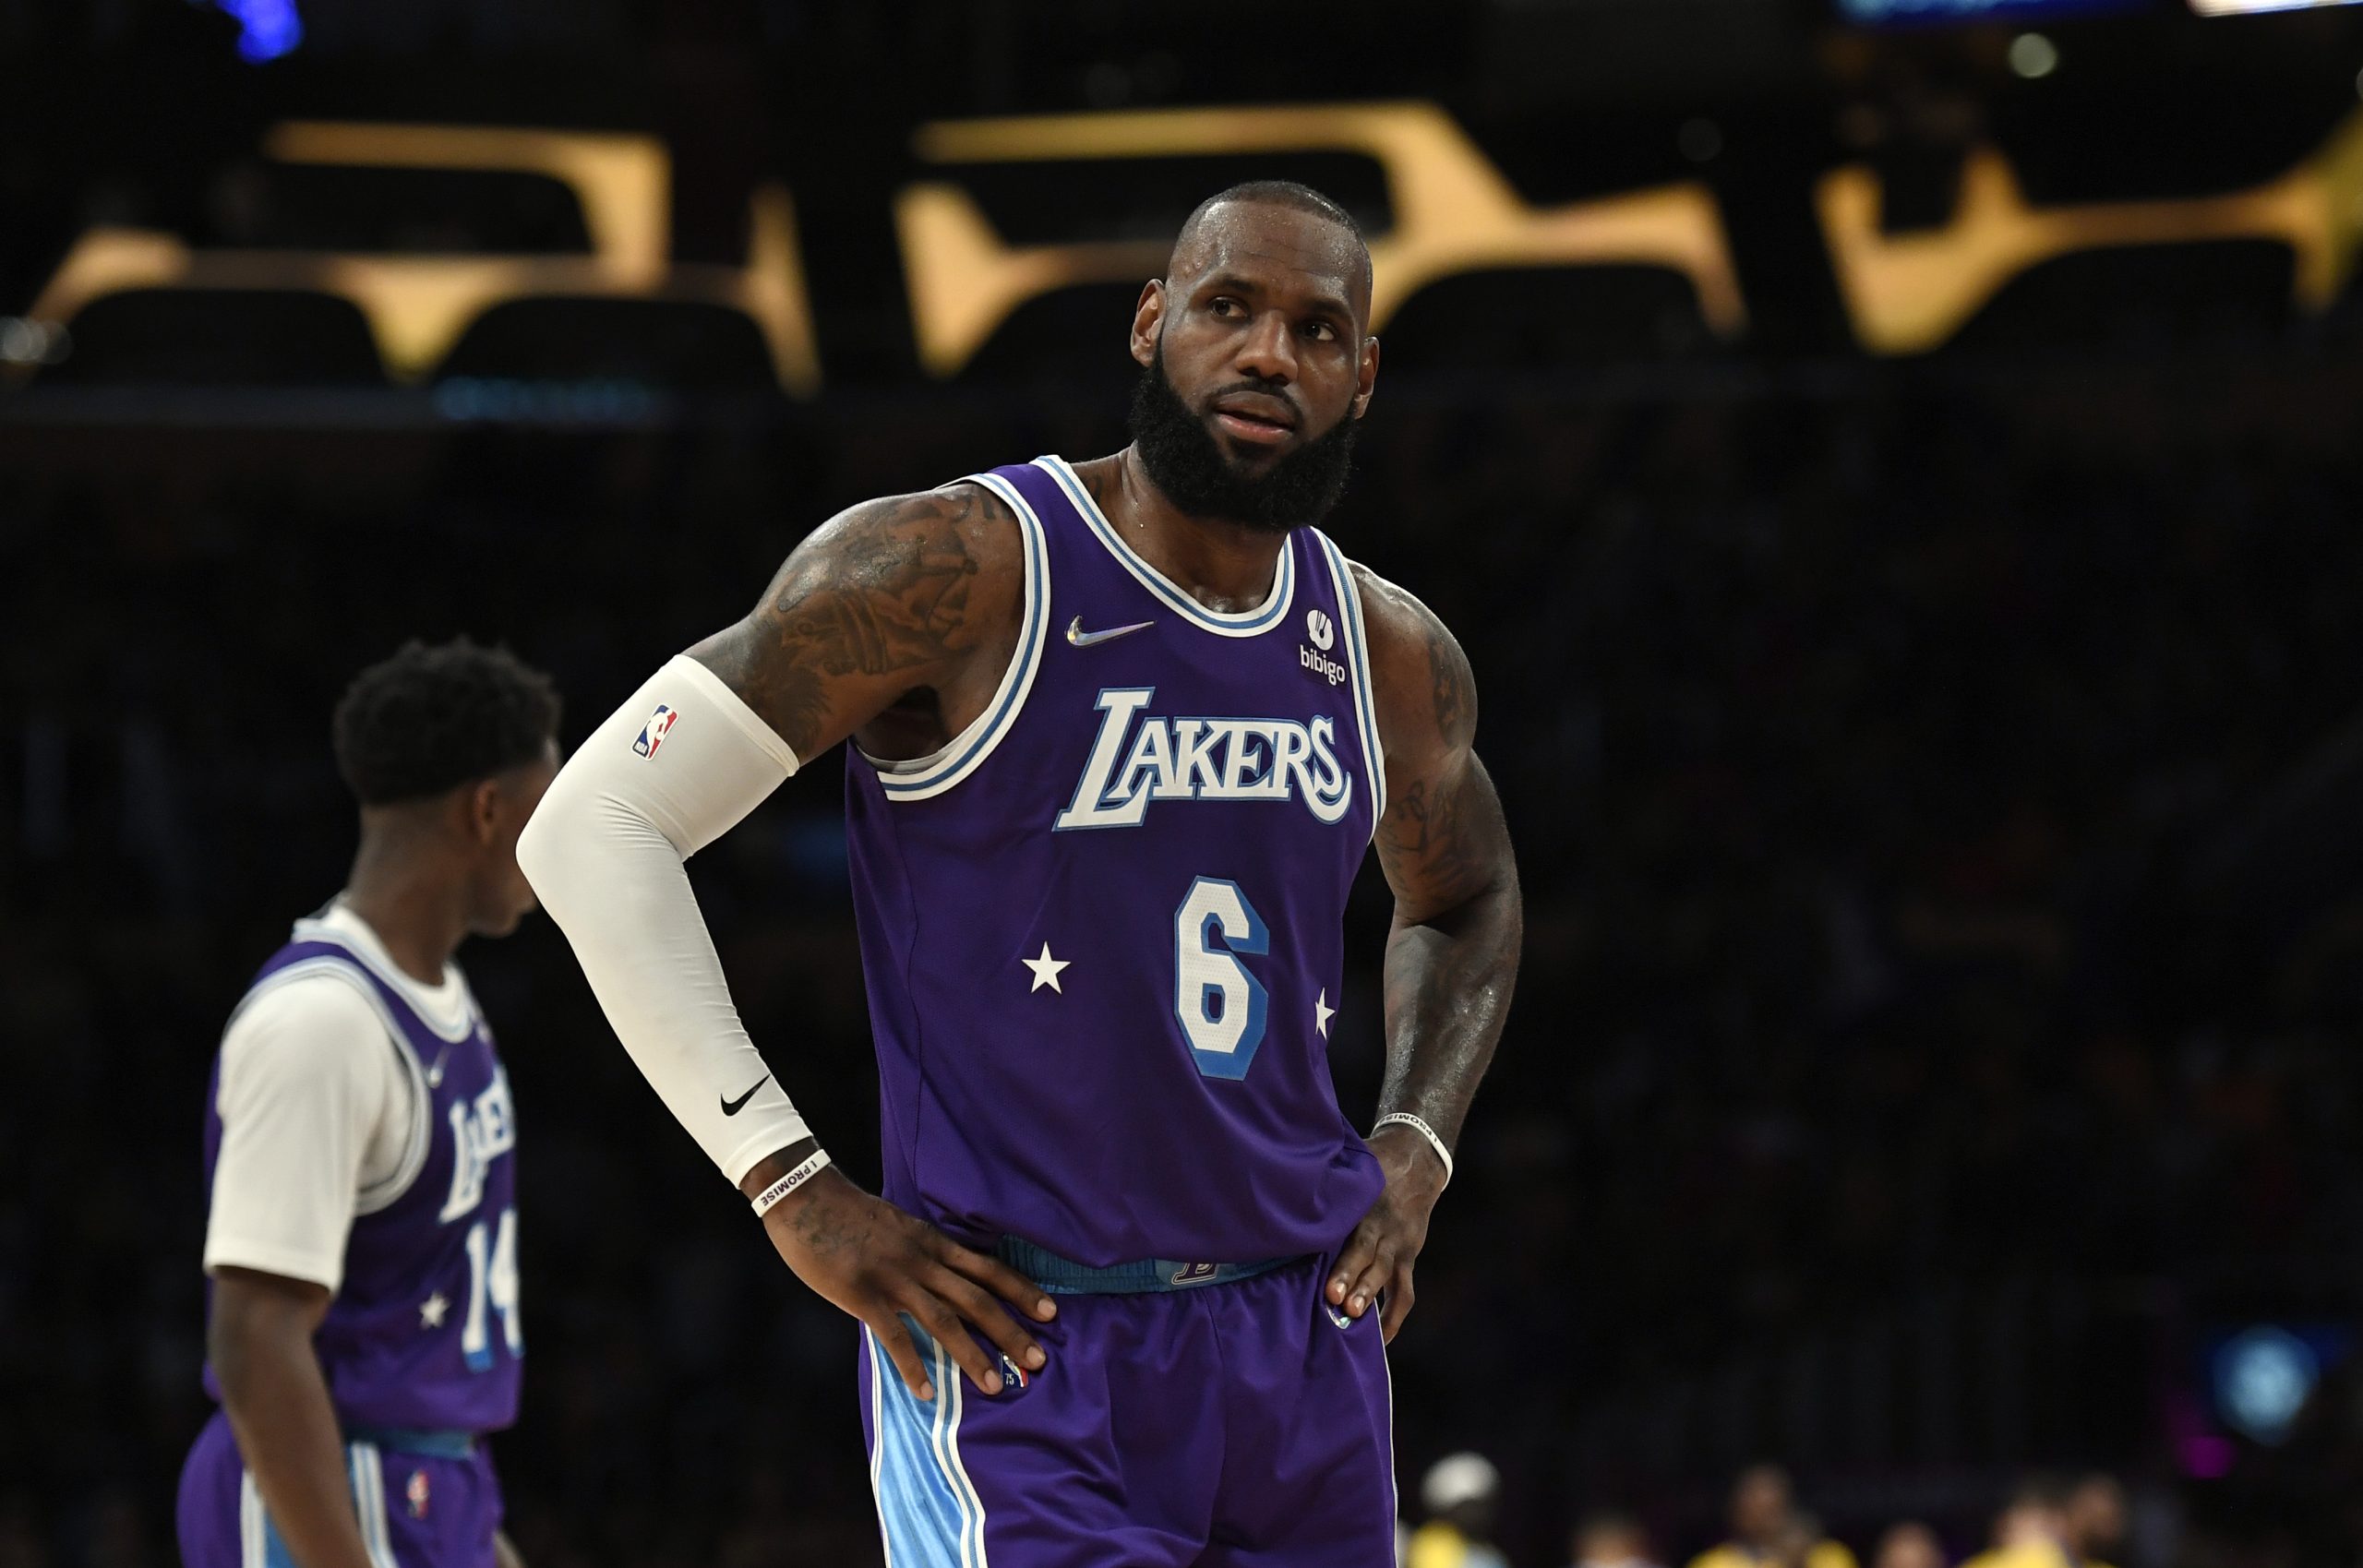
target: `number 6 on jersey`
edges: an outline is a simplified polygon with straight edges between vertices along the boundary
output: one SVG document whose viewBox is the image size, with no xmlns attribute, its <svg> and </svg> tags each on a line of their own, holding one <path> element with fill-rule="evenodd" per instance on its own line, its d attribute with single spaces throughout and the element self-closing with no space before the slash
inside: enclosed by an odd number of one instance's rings
<svg viewBox="0 0 2363 1568">
<path fill-rule="evenodd" d="M 1241 963 L 1237 954 L 1262 955 L 1269 951 L 1268 928 L 1234 882 L 1202 876 L 1194 881 L 1176 915 L 1176 1012 L 1201 1073 L 1234 1081 L 1244 1077 L 1265 1034 L 1268 998 L 1264 985 Z"/>
</svg>

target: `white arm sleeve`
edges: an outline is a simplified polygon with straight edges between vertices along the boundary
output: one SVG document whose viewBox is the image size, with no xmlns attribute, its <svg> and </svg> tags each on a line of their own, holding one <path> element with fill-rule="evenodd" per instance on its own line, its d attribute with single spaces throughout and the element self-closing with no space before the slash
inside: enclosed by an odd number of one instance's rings
<svg viewBox="0 0 2363 1568">
<path fill-rule="evenodd" d="M 234 1020 L 222 1040 L 217 1103 L 222 1123 L 203 1254 L 206 1270 L 237 1265 L 338 1289 L 350 1227 L 389 1136 L 397 1161 L 412 1107 L 384 1022 L 355 986 L 328 976 L 289 979 L 254 997 Z"/>
<path fill-rule="evenodd" d="M 517 861 L 544 905 L 567 936 L 613 1029 L 667 1107 L 734 1185 L 762 1157 L 810 1135 L 808 1127 L 747 1035 L 685 870 L 686 859 L 736 825 L 798 769 L 798 759 L 778 736 L 711 671 L 684 654 L 674 658 L 599 727 L 560 772 L 517 844 Z"/>
</svg>

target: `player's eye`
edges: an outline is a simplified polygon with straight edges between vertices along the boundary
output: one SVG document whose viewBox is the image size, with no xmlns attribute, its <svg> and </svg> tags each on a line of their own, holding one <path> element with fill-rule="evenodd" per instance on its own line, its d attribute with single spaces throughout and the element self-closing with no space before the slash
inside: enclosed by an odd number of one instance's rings
<svg viewBox="0 0 2363 1568">
<path fill-rule="evenodd" d="M 1306 324 L 1305 334 L 1317 341 L 1333 341 L 1337 340 L 1338 334 L 1335 327 L 1325 320 L 1316 320 Z"/>
<path fill-rule="evenodd" d="M 1209 310 L 1218 317 L 1228 317 L 1243 309 L 1239 301 L 1227 296 L 1217 296 L 1209 304 Z"/>
</svg>

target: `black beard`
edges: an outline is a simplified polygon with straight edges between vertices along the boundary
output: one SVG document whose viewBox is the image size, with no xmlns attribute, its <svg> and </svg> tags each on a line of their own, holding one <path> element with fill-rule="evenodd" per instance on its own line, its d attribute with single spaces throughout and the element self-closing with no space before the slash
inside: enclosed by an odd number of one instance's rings
<svg viewBox="0 0 2363 1568">
<path fill-rule="evenodd" d="M 1259 533 L 1283 533 L 1318 521 L 1333 509 L 1347 485 L 1358 421 L 1349 415 L 1328 433 L 1284 456 L 1259 476 L 1240 472 L 1205 422 L 1187 406 L 1166 376 L 1160 345 L 1151 365 L 1144 368 L 1136 385 L 1128 425 L 1146 473 L 1163 495 L 1186 515 L 1230 521 Z"/>
</svg>

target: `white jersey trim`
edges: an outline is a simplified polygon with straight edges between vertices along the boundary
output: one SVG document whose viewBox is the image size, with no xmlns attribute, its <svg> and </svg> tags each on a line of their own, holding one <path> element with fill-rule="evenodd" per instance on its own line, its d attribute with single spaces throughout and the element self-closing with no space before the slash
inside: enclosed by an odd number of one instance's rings
<svg viewBox="0 0 2363 1568">
<path fill-rule="evenodd" d="M 382 1459 L 377 1443 L 356 1441 L 348 1447 L 348 1463 L 356 1512 L 372 1568 L 400 1568 L 391 1543 L 387 1512 Z"/>
<path fill-rule="evenodd" d="M 926 1401 L 911 1394 L 878 1340 L 865 1327 L 862 1337 L 870 1376 L 871 1482 L 888 1568 L 988 1568 L 985 1507 L 959 1452 L 966 1376 L 942 1345 L 922 1330 L 914 1339 L 935 1393 Z M 888 1455 L 889 1428 L 894 1429 L 894 1454 Z"/>
<path fill-rule="evenodd" d="M 1284 621 L 1292 602 L 1295 572 L 1294 551 L 1284 538 L 1272 589 L 1262 604 L 1241 612 L 1217 612 L 1204 606 L 1136 552 L 1107 518 L 1072 467 L 1055 454 L 1038 458 L 1034 463 L 1056 479 L 1070 501 L 1109 553 L 1159 600 L 1191 624 L 1221 636 L 1239 638 L 1257 636 Z"/>
<path fill-rule="evenodd" d="M 997 689 L 983 712 L 947 745 L 929 756 L 905 760 L 882 760 L 864 751 L 858 753 L 878 772 L 884 793 L 891 801 L 912 801 L 931 798 L 954 787 L 979 768 L 1015 726 L 1038 674 L 1048 638 L 1050 598 L 1050 569 L 1046 535 L 1040 519 L 1014 486 L 996 474 L 971 474 L 966 482 L 982 485 L 1013 507 L 1018 520 L 1026 549 L 1023 612 L 1018 642 Z"/>
<path fill-rule="evenodd" d="M 959 1451 L 959 1433 L 965 1399 L 965 1373 L 952 1359 L 948 1349 L 939 1343 L 935 1346 L 936 1378 L 940 1405 L 948 1398 L 950 1416 L 939 1430 L 938 1455 L 954 1486 L 955 1497 L 961 1502 L 963 1516 L 961 1556 L 964 1568 L 988 1568 L 985 1552 L 985 1512 L 981 1498 L 967 1473 Z"/>
<path fill-rule="evenodd" d="M 1318 543 L 1327 561 L 1347 626 L 1354 705 L 1370 777 L 1373 805 L 1373 839 L 1387 808 L 1384 747 L 1380 735 L 1371 676 L 1365 618 L 1359 585 L 1349 562 L 1334 543 L 1317 530 L 1307 530 Z"/>
<path fill-rule="evenodd" d="M 881 1477 L 886 1441 L 884 1417 L 882 1379 L 890 1374 L 868 1325 L 864 1323 L 859 1331 L 865 1352 L 869 1357 L 871 1385 L 870 1409 L 872 1442 L 870 1467 L 873 1499 L 879 1524 L 884 1568 L 894 1568 L 894 1544 L 886 1520 Z"/>
<path fill-rule="evenodd" d="M 394 1204 L 409 1191 L 424 1169 L 430 1149 L 433 1127 L 432 1096 L 424 1068 L 383 998 L 347 961 L 324 956 L 305 960 L 278 971 L 250 989 L 234 1011 L 223 1035 L 257 999 L 285 986 L 307 979 L 332 978 L 359 993 L 383 1025 L 390 1047 L 403 1070 L 410 1090 L 411 1116 L 402 1157 L 392 1171 L 376 1182 L 363 1185 L 355 1194 L 354 1217 L 376 1214 Z M 362 957 L 354 949 L 338 942 L 357 964 Z M 335 940 L 315 932 L 305 940 Z"/>
<path fill-rule="evenodd" d="M 241 1466 L 239 1491 L 239 1522 L 242 1568 L 265 1568 L 267 1556 L 266 1516 L 258 1486 L 250 1470 Z"/>
<path fill-rule="evenodd" d="M 324 919 L 310 917 L 294 922 L 293 940 L 330 943 L 344 950 L 354 961 L 406 998 L 415 998 L 421 989 L 420 983 L 401 973 L 346 930 Z M 411 1010 L 432 1035 L 455 1045 L 472 1036 L 481 1019 L 480 1011 L 456 964 L 450 965 L 452 975 L 459 976 L 463 1001 L 455 1018 L 448 1021 L 437 1015 L 433 1009 L 414 1003 Z"/>
<path fill-rule="evenodd" d="M 1385 1524 L 1391 1529 L 1400 1527 L 1397 1524 L 1401 1517 L 1399 1490 L 1397 1479 L 1397 1472 L 1396 1461 L 1394 1405 L 1391 1365 L 1385 1338 L 1382 1334 L 1380 1350 L 1383 1371 L 1385 1375 L 1387 1404 L 1386 1415 L 1389 1459 L 1386 1470 L 1389 1502 Z"/>
</svg>

